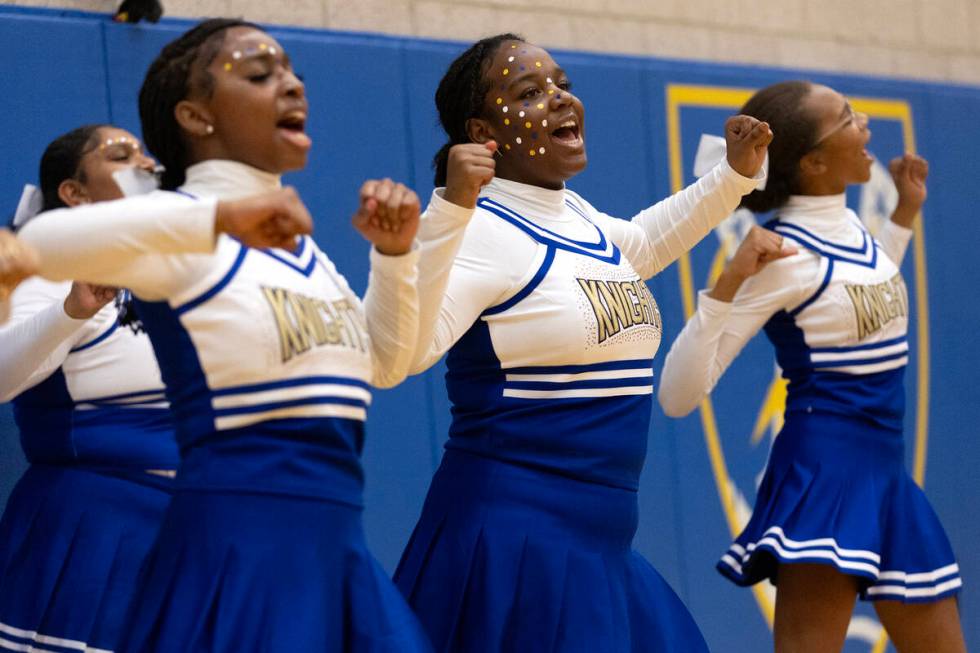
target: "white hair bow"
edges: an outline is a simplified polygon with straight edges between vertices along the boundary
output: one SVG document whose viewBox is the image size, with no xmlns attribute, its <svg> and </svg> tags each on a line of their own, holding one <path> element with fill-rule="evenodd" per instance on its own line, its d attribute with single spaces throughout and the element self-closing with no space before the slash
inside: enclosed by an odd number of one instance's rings
<svg viewBox="0 0 980 653">
<path fill-rule="evenodd" d="M 31 184 L 26 184 L 23 190 L 15 212 L 12 224 L 15 230 L 20 228 L 28 221 L 39 213 L 43 205 L 43 197 L 40 189 Z"/>
<path fill-rule="evenodd" d="M 702 134 L 695 157 L 693 173 L 699 178 L 704 176 L 727 156 L 727 144 L 724 138 L 708 134 Z M 762 170 L 765 176 L 761 183 L 757 186 L 757 190 L 765 190 L 768 174 L 769 159 L 767 154 L 762 165 Z"/>
</svg>

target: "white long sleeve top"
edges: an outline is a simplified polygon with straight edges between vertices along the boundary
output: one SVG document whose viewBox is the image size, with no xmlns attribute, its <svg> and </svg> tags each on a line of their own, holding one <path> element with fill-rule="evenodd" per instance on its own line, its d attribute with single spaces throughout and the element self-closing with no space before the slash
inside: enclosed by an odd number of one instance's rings
<svg viewBox="0 0 980 653">
<path fill-rule="evenodd" d="M 412 373 L 420 372 L 435 363 L 470 327 L 484 310 L 520 292 L 541 252 L 533 239 L 513 237 L 512 230 L 484 208 L 478 208 L 464 231 L 456 228 L 475 212 L 446 202 L 438 188 L 433 194 L 422 224 L 423 252 L 438 248 L 442 256 L 423 256 L 420 266 L 420 287 L 434 290 L 420 295 L 421 339 L 412 364 Z M 621 251 L 643 280 L 655 275 L 696 244 L 736 208 L 742 196 L 755 188 L 764 178 L 764 172 L 751 179 L 741 176 L 725 161 L 689 187 L 645 209 L 627 221 L 597 211 L 579 195 L 568 189 L 550 190 L 497 178 L 485 187 L 480 197 L 515 208 L 561 238 L 575 240 L 593 238 L 597 226 Z M 448 276 L 443 266 L 447 254 L 458 251 Z"/>
<path fill-rule="evenodd" d="M 801 331 L 809 359 L 790 375 L 791 381 L 821 370 L 863 375 L 894 369 L 907 363 L 907 344 L 903 343 L 907 326 L 907 297 L 898 270 L 913 232 L 889 221 L 873 242 L 855 214 L 846 207 L 846 196 L 793 196 L 770 225 L 799 250 L 797 254 L 772 263 L 743 283 L 731 303 L 712 299 L 704 289 L 699 293 L 697 310 L 672 345 L 664 364 L 658 398 L 666 414 L 677 418 L 690 413 L 711 390 L 748 341 L 764 326 L 773 325 L 774 315 L 790 321 Z M 874 303 L 855 304 L 851 297 L 865 297 L 869 291 L 885 297 L 889 308 L 885 315 L 873 315 Z M 863 347 L 869 353 L 863 357 L 872 361 L 872 353 L 890 360 L 869 364 L 853 360 L 854 352 Z M 829 366 L 832 357 L 839 359 L 839 365 Z"/>
<path fill-rule="evenodd" d="M 70 278 L 129 287 L 140 300 L 136 307 L 153 341 L 177 420 L 178 442 L 194 454 L 183 461 L 178 481 L 183 487 L 282 492 L 358 503 L 362 481 L 359 461 L 370 386 L 394 386 L 406 376 L 419 337 L 417 270 L 419 246 L 403 256 L 385 256 L 372 249 L 368 290 L 362 303 L 328 258 L 308 237 L 300 238 L 294 251 L 249 249 L 227 236 L 214 237 L 215 203 L 279 187 L 280 178 L 231 161 L 209 161 L 191 167 L 179 193 L 158 192 L 145 197 L 75 209 L 68 230 L 45 214 L 25 227 L 22 237 L 41 254 L 41 274 L 54 279 Z M 231 432 L 255 441 L 245 448 L 228 450 L 220 434 Z M 453 250 L 436 248 L 450 258 L 431 264 L 433 270 L 449 271 Z M 449 219 L 448 235 L 466 223 Z"/>
<path fill-rule="evenodd" d="M 690 187 L 626 221 L 600 213 L 579 195 L 566 189 L 550 190 L 496 178 L 484 188 L 474 212 L 451 206 L 435 191 L 424 221 L 423 245 L 450 251 L 460 240 L 450 229 L 472 213 L 443 292 L 426 280 L 439 275 L 424 255 L 419 270 L 422 287 L 435 290 L 421 296 L 422 323 L 433 325 L 420 341 L 412 371 L 424 370 L 448 350 L 446 386 L 454 409 L 448 447 L 618 487 L 635 489 L 644 458 L 652 396 L 652 360 L 660 342 L 662 325 L 658 307 L 643 279 L 655 274 L 709 232 L 760 181 L 739 176 L 725 163 Z"/>
</svg>

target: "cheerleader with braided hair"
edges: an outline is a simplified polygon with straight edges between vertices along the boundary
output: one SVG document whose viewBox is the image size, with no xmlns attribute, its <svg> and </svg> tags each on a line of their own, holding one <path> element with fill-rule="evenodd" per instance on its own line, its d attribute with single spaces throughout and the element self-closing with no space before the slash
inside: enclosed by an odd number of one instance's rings
<svg viewBox="0 0 980 653">
<path fill-rule="evenodd" d="M 388 180 L 365 182 L 353 225 L 371 244 L 371 274 L 365 299 L 358 298 L 324 252 L 309 237 L 290 238 L 290 208 L 258 215 L 263 221 L 244 238 L 216 237 L 229 206 L 252 201 L 253 194 L 282 195 L 280 174 L 305 167 L 311 141 L 304 130 L 308 111 L 305 89 L 282 46 L 262 29 L 239 20 L 215 19 L 203 22 L 166 46 L 150 67 L 140 93 L 140 113 L 147 146 L 166 168 L 162 191 L 87 212 L 86 227 L 65 238 L 44 215 L 26 228 L 24 236 L 41 251 L 43 274 L 122 284 L 134 291 L 138 313 L 156 350 L 174 415 L 181 456 L 175 495 L 148 560 L 120 650 L 137 652 L 234 651 L 412 652 L 429 650 L 427 639 L 399 593 L 366 548 L 361 521 L 363 476 L 360 460 L 371 387 L 391 387 L 406 377 L 419 333 L 417 276 L 419 203 L 413 191 Z M 430 268 L 450 269 L 454 234 L 466 221 L 451 224 L 442 240 L 450 245 L 429 247 Z M 283 231 L 271 248 L 265 237 Z"/>
<path fill-rule="evenodd" d="M 492 652 L 505 651 L 701 652 L 707 647 L 688 610 L 652 566 L 631 548 L 636 527 L 639 475 L 644 462 L 652 398 L 652 360 L 661 339 L 660 311 L 644 282 L 696 244 L 758 184 L 770 132 L 765 123 L 745 116 L 732 117 L 725 127 L 730 156 L 701 181 L 625 221 L 603 214 L 564 184 L 586 167 L 584 104 L 571 92 L 569 76 L 547 52 L 509 33 L 476 42 L 451 63 L 436 92 L 436 105 L 449 142 L 435 155 L 436 189 L 422 224 L 423 244 L 451 211 L 471 216 L 444 293 L 420 298 L 423 331 L 412 370 L 424 370 L 448 351 L 446 383 L 454 414 L 446 450 L 394 578 L 440 651 Z M 427 259 L 423 258 L 419 275 L 427 279 Z"/>
</svg>

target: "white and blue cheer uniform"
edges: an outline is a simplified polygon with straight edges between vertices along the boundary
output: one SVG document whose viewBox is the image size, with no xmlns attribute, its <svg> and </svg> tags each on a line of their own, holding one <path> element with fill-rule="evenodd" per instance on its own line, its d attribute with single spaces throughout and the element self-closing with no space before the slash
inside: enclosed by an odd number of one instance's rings
<svg viewBox="0 0 980 653">
<path fill-rule="evenodd" d="M 422 299 L 422 313 L 439 312 L 429 346 L 417 353 L 414 370 L 425 369 L 448 350 L 447 387 L 454 415 L 445 454 L 433 480 L 419 521 L 394 577 L 440 651 L 707 651 L 704 640 L 686 608 L 653 567 L 631 548 L 637 522 L 637 488 L 645 456 L 652 399 L 652 360 L 661 340 L 661 316 L 645 282 L 705 236 L 759 181 L 739 176 L 725 162 L 695 185 L 625 221 L 600 213 L 576 193 L 495 179 L 484 188 L 456 259 L 441 306 Z M 428 211 L 449 212 L 437 191 Z"/>
<path fill-rule="evenodd" d="M 69 265 L 73 272 L 103 281 L 124 280 L 139 298 L 138 307 L 158 355 L 175 416 L 182 460 L 174 499 L 144 573 L 145 586 L 135 600 L 123 651 L 423 651 L 430 648 L 414 616 L 366 547 L 361 522 L 363 476 L 359 459 L 371 386 L 392 386 L 405 378 L 418 335 L 417 248 L 404 256 L 388 257 L 372 251 L 369 289 L 363 303 L 311 238 L 301 237 L 294 251 L 249 249 L 230 237 L 213 238 L 215 198 L 232 199 L 279 187 L 279 177 L 231 161 L 209 161 L 190 167 L 181 194 L 160 192 L 116 206 L 107 204 L 87 218 L 104 217 L 85 228 L 106 238 L 119 229 L 125 233 L 106 244 L 77 245 L 39 232 L 40 218 L 25 230 L 24 239 L 39 246 L 46 276 L 67 274 L 56 262 L 69 251 L 84 258 Z M 114 265 L 88 247 L 119 252 Z"/>
<path fill-rule="evenodd" d="M 698 309 L 674 343 L 666 360 L 659 397 L 668 415 L 685 415 L 708 393 L 747 341 L 762 328 L 775 347 L 777 361 L 789 383 L 784 426 L 774 443 L 750 522 L 717 564 L 720 571 L 738 585 L 751 585 L 765 578 L 777 579 L 779 565 L 796 562 L 828 564 L 859 580 L 863 600 L 935 601 L 958 591 L 962 584 L 950 543 L 924 494 L 906 472 L 902 431 L 905 399 L 903 379 L 909 356 L 907 337 L 909 301 L 899 267 L 912 232 L 889 221 L 876 241 L 847 207 L 843 196 L 793 196 L 768 226 L 800 250 L 798 254 L 772 263 L 744 283 L 731 303 L 714 300 L 702 291 Z"/>
<path fill-rule="evenodd" d="M 137 587 L 138 572 L 153 542 L 171 495 L 171 478 L 178 461 L 173 425 L 157 363 L 148 337 L 118 323 L 118 307 L 111 302 L 89 320 L 73 320 L 62 307 L 72 285 L 33 278 L 21 283 L 12 296 L 12 320 L 0 329 L 0 401 L 14 400 L 14 414 L 29 467 L 10 495 L 0 526 L 0 649 L 48 651 L 108 651 L 117 647 L 127 606 Z"/>
</svg>

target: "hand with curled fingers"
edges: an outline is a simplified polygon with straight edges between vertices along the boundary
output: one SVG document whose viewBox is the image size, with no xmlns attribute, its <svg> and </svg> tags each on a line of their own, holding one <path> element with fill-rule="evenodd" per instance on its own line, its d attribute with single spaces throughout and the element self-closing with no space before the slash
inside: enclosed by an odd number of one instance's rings
<svg viewBox="0 0 980 653">
<path fill-rule="evenodd" d="M 474 208 L 482 188 L 492 180 L 495 174 L 495 156 L 499 145 L 493 140 L 486 143 L 469 143 L 455 145 L 449 150 L 446 187 L 443 198 L 452 203 L 465 208 Z"/>
<path fill-rule="evenodd" d="M 352 219 L 355 229 L 382 254 L 392 256 L 404 255 L 411 249 L 419 226 L 420 202 L 416 193 L 402 184 L 386 178 L 381 180 L 369 180 L 364 183 L 360 191 L 360 204 Z"/>
<path fill-rule="evenodd" d="M 748 233 L 723 271 L 714 287 L 708 295 L 721 301 L 730 302 L 741 285 L 746 279 L 758 273 L 771 262 L 794 255 L 798 252 L 797 248 L 784 242 L 784 237 L 773 231 L 754 225 Z"/>
<path fill-rule="evenodd" d="M 897 206 L 891 218 L 893 222 L 907 228 L 911 228 L 927 196 L 927 187 L 926 182 L 929 170 L 928 162 L 923 158 L 915 154 L 907 153 L 902 156 L 892 159 L 889 164 L 889 171 L 897 188 L 899 197 Z"/>
<path fill-rule="evenodd" d="M 312 233 L 312 218 L 293 186 L 284 188 L 236 200 L 218 202 L 215 224 L 215 233 L 225 233 L 238 239 L 246 246 L 256 248 L 274 248 L 293 249 L 296 244 L 296 236 Z"/>
<path fill-rule="evenodd" d="M 64 309 L 66 314 L 73 319 L 89 319 L 116 297 L 119 288 L 108 286 L 96 285 L 79 282 L 73 282 L 71 289 L 64 302 Z"/>
<path fill-rule="evenodd" d="M 20 282 L 38 272 L 40 263 L 39 258 L 35 250 L 18 239 L 13 233 L 5 229 L 0 229 L 0 300 L 6 300 Z"/>
<path fill-rule="evenodd" d="M 768 146 L 772 140 L 773 133 L 768 124 L 746 115 L 736 115 L 727 119 L 725 125 L 725 138 L 727 146 L 727 160 L 731 167 L 741 175 L 751 178 L 756 176 L 764 163 Z"/>
</svg>

